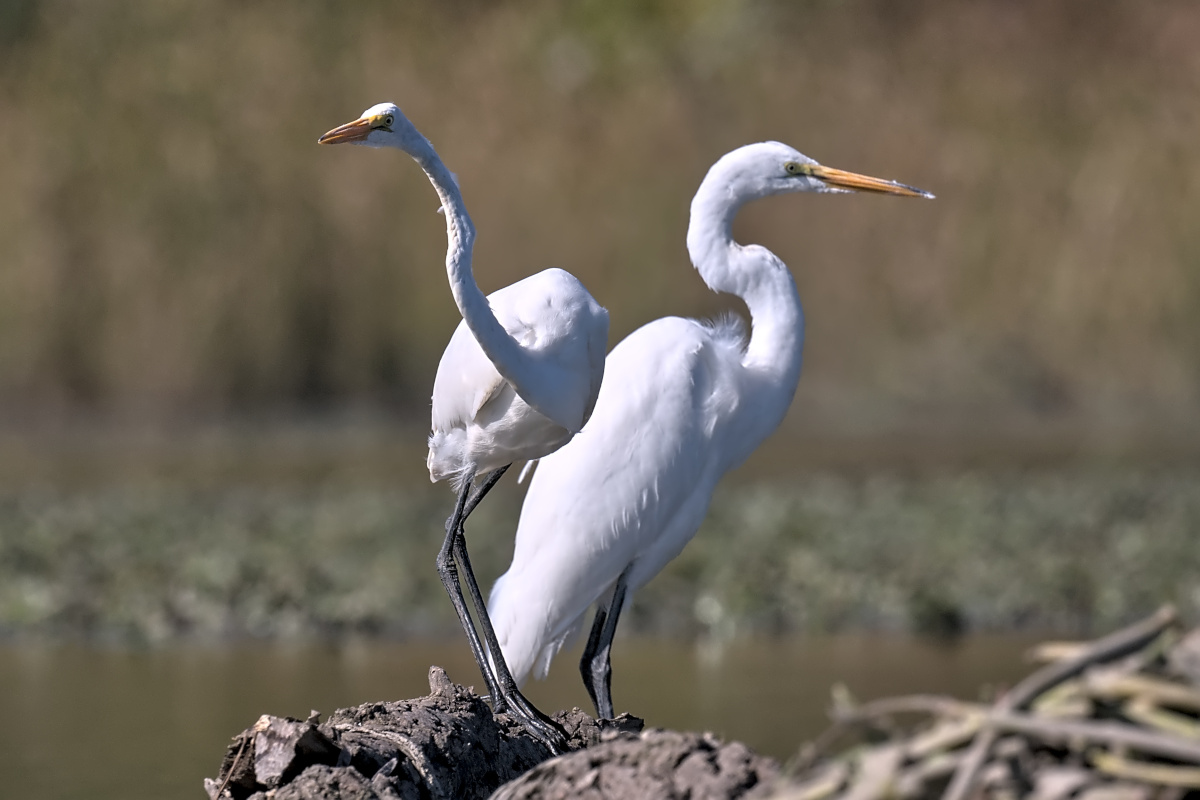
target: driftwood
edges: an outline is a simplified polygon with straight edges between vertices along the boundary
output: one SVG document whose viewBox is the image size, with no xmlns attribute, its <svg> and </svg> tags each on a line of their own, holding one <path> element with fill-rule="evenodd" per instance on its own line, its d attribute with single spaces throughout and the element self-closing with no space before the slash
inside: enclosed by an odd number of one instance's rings
<svg viewBox="0 0 1200 800">
<path fill-rule="evenodd" d="M 1173 610 L 1165 609 L 1141 623 L 1092 643 L 1042 646 L 1036 653 L 1050 662 L 989 705 L 933 695 L 892 698 L 857 705 L 845 689 L 835 690 L 834 725 L 802 751 L 783 776 L 778 764 L 738 743 L 724 743 L 707 734 L 642 729 L 642 720 L 626 715 L 601 723 L 578 709 L 553 716 L 568 734 L 571 752 L 555 758 L 516 721 L 498 714 L 470 690 L 452 683 L 440 668 L 430 668 L 430 696 L 408 701 L 376 703 L 338 711 L 322 724 L 315 713 L 306 721 L 265 716 L 231 742 L 217 777 L 204 782 L 210 798 L 236 800 L 392 800 L 493 797 L 502 800 L 538 798 L 649 798 L 815 800 L 1034 798 L 1041 800 L 1200 797 L 1200 629 L 1180 638 Z M 901 727 L 897 719 L 924 721 Z"/>
<path fill-rule="evenodd" d="M 804 750 L 793 767 L 798 785 L 778 797 L 812 800 L 887 798 L 914 800 L 1033 797 L 1039 800 L 1121 798 L 1138 799 L 1200 797 L 1200 628 L 1180 638 L 1174 609 L 1164 608 L 1148 619 L 1093 643 L 1042 645 L 1034 654 L 1050 662 L 989 705 L 930 695 L 890 698 L 857 705 L 844 690 L 835 693 L 834 725 Z M 925 721 L 906 730 L 895 719 L 915 716 Z"/>
</svg>

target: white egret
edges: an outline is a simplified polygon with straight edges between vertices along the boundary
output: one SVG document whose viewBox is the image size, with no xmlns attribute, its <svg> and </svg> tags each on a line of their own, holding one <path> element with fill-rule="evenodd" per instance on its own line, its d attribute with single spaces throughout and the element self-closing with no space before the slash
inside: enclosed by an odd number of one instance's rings
<svg viewBox="0 0 1200 800">
<path fill-rule="evenodd" d="M 422 167 L 438 194 L 446 220 L 448 242 L 446 266 L 453 297 L 463 318 L 444 352 L 437 371 L 432 398 L 432 425 L 427 462 L 432 482 L 451 479 L 459 493 L 454 511 L 447 523 L 446 538 L 437 559 L 438 568 L 498 710 L 510 710 L 557 753 L 566 744 L 561 732 L 521 696 L 503 661 L 466 553 L 463 524 L 476 505 L 514 461 L 536 459 L 557 450 L 581 429 L 592 413 L 602 380 L 609 322 L 607 313 L 572 274 L 559 269 L 544 270 L 485 297 L 473 278 L 472 255 L 475 232 L 456 180 L 431 145 L 393 103 L 383 103 L 366 110 L 360 118 L 327 132 L 318 141 L 327 144 L 349 143 L 402 149 Z M 492 658 L 485 654 L 466 608 L 458 578 L 458 567 L 463 571 Z"/>
<path fill-rule="evenodd" d="M 768 141 L 739 148 L 719 159 L 707 174 L 692 202 L 687 244 L 692 262 L 711 290 L 739 295 L 748 307 L 752 325 L 748 339 L 738 316 L 710 322 L 674 317 L 658 319 L 629 334 L 608 356 L 603 384 L 592 419 L 568 445 L 540 461 L 522 507 L 512 564 L 491 590 L 489 609 L 507 664 L 520 684 L 532 671 L 542 678 L 556 652 L 579 632 L 589 607 L 599 605 L 580 665 L 583 680 L 601 718 L 612 718 L 609 653 L 619 614 L 631 595 L 678 555 L 700 526 L 718 478 L 740 463 L 780 424 L 793 398 L 801 370 L 803 314 L 795 283 L 786 265 L 765 247 L 735 243 L 730 229 L 737 210 L 748 201 L 783 193 L 864 191 L 914 197 L 933 195 L 905 185 L 825 167 L 784 144 Z"/>
</svg>

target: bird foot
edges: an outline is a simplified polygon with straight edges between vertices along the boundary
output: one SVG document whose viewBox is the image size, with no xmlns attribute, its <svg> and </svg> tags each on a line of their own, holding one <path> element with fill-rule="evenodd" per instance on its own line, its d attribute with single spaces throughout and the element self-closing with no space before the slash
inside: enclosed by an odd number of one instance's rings
<svg viewBox="0 0 1200 800">
<path fill-rule="evenodd" d="M 508 698 L 497 697 L 493 704 L 493 713 L 503 713 L 518 720 L 534 738 L 542 743 L 556 756 L 564 754 L 569 750 L 566 733 L 559 725 L 536 709 L 531 703 L 518 692 L 514 692 Z"/>
</svg>

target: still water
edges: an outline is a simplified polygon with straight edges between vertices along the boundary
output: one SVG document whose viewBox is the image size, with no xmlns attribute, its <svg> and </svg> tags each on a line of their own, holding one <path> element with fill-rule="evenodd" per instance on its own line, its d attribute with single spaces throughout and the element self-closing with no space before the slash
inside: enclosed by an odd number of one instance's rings
<svg viewBox="0 0 1200 800">
<path fill-rule="evenodd" d="M 448 642 L 353 642 L 333 644 L 264 644 L 143 650 L 100 649 L 76 645 L 0 644 L 0 785 L 6 798 L 203 798 L 202 778 L 215 775 L 228 740 L 265 713 L 298 716 L 376 700 L 412 697 L 428 692 L 428 665 L 441 664 L 457 682 L 481 683 L 463 643 Z M 784 760 L 825 726 L 830 687 L 840 680 L 860 699 L 912 692 L 943 692 L 967 698 L 1012 682 L 1029 670 L 1022 657 L 1032 637 L 982 636 L 949 645 L 904 638 L 846 636 L 827 638 L 738 641 L 719 649 L 680 642 L 645 639 L 619 639 L 614 649 L 614 701 L 617 709 L 642 715 L 650 726 L 711 730 Z M 529 685 L 530 698 L 545 710 L 588 704 L 574 665 L 578 655 L 569 653 L 557 659 L 547 680 Z"/>
</svg>

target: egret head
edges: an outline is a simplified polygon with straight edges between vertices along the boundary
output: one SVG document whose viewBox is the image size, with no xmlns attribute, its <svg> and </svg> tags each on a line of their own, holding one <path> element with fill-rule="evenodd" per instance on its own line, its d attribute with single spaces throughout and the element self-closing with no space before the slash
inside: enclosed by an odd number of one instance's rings
<svg viewBox="0 0 1200 800">
<path fill-rule="evenodd" d="M 322 144 L 355 144 L 373 147 L 395 147 L 412 154 L 417 147 L 428 146 L 428 142 L 415 128 L 394 103 L 380 103 L 366 110 L 358 119 L 330 130 L 317 140 Z"/>
<path fill-rule="evenodd" d="M 742 147 L 729 153 L 717 162 L 710 171 L 710 176 L 718 176 L 725 181 L 731 194 L 744 200 L 796 192 L 870 192 L 912 197 L 932 198 L 933 194 L 896 182 L 857 174 L 825 166 L 784 144 L 777 142 L 763 142 Z"/>
</svg>

